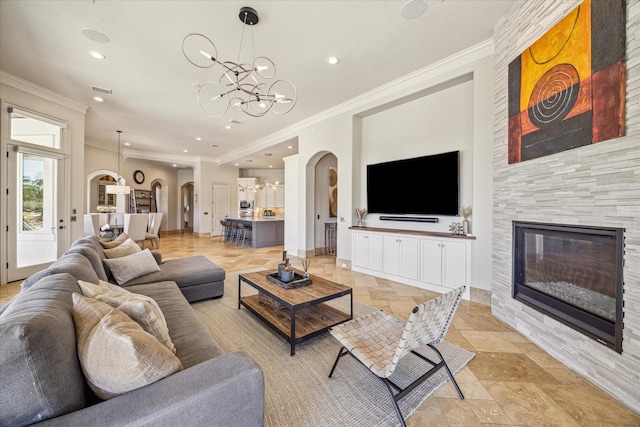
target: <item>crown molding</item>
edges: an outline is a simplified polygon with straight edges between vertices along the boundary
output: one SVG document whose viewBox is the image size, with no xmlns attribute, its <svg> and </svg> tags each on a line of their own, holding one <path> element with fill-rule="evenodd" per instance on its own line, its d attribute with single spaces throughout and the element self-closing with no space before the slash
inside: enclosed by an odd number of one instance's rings
<svg viewBox="0 0 640 427">
<path fill-rule="evenodd" d="M 469 70 L 458 71 L 466 66 L 494 54 L 494 38 L 492 37 L 467 49 L 422 68 L 321 112 L 284 129 L 264 137 L 244 148 L 219 157 L 220 164 L 231 162 L 282 142 L 296 137 L 305 129 L 332 118 L 345 113 L 356 115 L 380 105 L 385 104 L 459 76 L 451 73 L 466 74 Z"/>
<path fill-rule="evenodd" d="M 13 87 L 22 91 L 55 103 L 84 114 L 86 113 L 88 106 L 71 99 L 31 82 L 1 70 L 0 71 L 0 83 Z"/>
</svg>

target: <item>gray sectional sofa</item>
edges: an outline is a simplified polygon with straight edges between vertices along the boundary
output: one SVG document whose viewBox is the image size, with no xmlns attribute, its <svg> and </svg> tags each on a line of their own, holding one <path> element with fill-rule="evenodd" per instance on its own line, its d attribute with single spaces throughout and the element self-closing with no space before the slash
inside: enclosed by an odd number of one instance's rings
<svg viewBox="0 0 640 427">
<path fill-rule="evenodd" d="M 0 426 L 18 426 L 34 424 L 49 426 L 171 426 L 179 425 L 200 426 L 262 426 L 264 422 L 264 381 L 261 369 L 247 354 L 240 352 L 224 354 L 190 305 L 190 301 L 223 296 L 224 271 L 203 257 L 192 257 L 161 263 L 159 271 L 123 284 L 126 290 L 152 297 L 162 310 L 179 360 L 184 369 L 154 383 L 104 401 L 97 398 L 86 382 L 78 356 L 73 316 L 72 293 L 81 293 L 78 279 L 93 283 L 110 278 L 103 264 L 104 253 L 97 238 L 86 238 L 75 242 L 72 248 L 49 268 L 25 280 L 22 291 L 0 310 Z"/>
</svg>

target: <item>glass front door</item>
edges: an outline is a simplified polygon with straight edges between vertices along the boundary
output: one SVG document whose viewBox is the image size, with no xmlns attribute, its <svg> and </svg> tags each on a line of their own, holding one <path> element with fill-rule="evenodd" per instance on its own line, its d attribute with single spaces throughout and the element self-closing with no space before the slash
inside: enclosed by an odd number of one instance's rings
<svg viewBox="0 0 640 427">
<path fill-rule="evenodd" d="M 64 161 L 62 157 L 52 153 L 9 145 L 9 207 L 8 223 L 9 227 L 8 246 L 8 281 L 20 280 L 42 269 L 62 255 L 64 248 L 64 213 L 63 190 L 64 168 Z"/>
</svg>

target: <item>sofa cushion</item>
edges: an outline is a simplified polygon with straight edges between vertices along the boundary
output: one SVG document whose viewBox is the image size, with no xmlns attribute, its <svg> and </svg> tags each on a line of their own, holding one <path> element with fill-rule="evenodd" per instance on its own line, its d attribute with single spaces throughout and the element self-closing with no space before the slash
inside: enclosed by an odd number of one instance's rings
<svg viewBox="0 0 640 427">
<path fill-rule="evenodd" d="M 106 257 L 111 259 L 114 258 L 118 258 L 137 253 L 142 250 L 139 246 L 133 239 L 130 238 L 121 244 L 113 248 L 104 250 Z"/>
<path fill-rule="evenodd" d="M 105 256 L 101 247 L 99 252 L 92 243 L 88 242 L 76 245 L 75 245 L 66 252 L 69 253 L 79 253 L 86 257 L 90 262 L 100 281 L 101 280 L 108 280 L 108 276 L 103 264 L 102 260 Z"/>
<path fill-rule="evenodd" d="M 160 266 L 160 271 L 137 278 L 123 284 L 126 286 L 164 281 L 173 281 L 177 283 L 180 288 L 208 283 L 224 281 L 226 275 L 225 270 L 212 262 L 205 257 L 199 255 L 165 261 Z"/>
<path fill-rule="evenodd" d="M 148 249 L 146 249 L 140 252 L 120 258 L 110 259 L 104 259 L 103 261 L 108 268 L 118 284 L 123 284 L 141 276 L 161 271 L 154 257 Z M 98 280 L 84 280 L 95 283 Z"/>
<path fill-rule="evenodd" d="M 130 292 L 121 287 L 100 280 L 97 284 L 81 281 L 77 281 L 80 287 L 84 296 L 104 302 L 115 308 L 119 309 L 140 325 L 143 329 L 151 334 L 170 350 L 175 354 L 176 350 L 170 337 L 165 318 L 162 311 L 154 299 L 148 296 Z"/>
<path fill-rule="evenodd" d="M 91 388 L 99 398 L 108 399 L 155 382 L 181 370 L 182 366 L 179 359 L 153 336 L 144 330 L 134 321 L 121 311 L 101 302 L 76 293 L 73 296 L 73 316 L 76 327 L 78 354 L 83 371 Z"/>
<path fill-rule="evenodd" d="M 114 240 L 105 242 L 106 241 L 101 241 L 100 244 L 104 247 L 102 248 L 109 249 L 114 248 L 118 246 L 123 243 L 129 238 L 127 234 L 123 232 L 115 239 Z"/>
<path fill-rule="evenodd" d="M 85 256 L 79 253 L 66 253 L 59 259 L 52 263 L 50 267 L 35 274 L 26 279 L 22 284 L 22 291 L 29 289 L 31 286 L 42 278 L 53 274 L 64 273 L 68 273 L 74 276 L 78 280 L 82 280 L 94 283 L 98 281 L 98 276 L 91 263 Z"/>
<path fill-rule="evenodd" d="M 137 285 L 126 288 L 133 292 L 149 296 L 156 301 L 164 313 L 172 340 L 176 348 L 176 354 L 185 369 L 221 355 L 224 353 L 212 336 L 210 332 L 187 301 L 177 286 L 175 282 L 161 282 L 151 284 Z"/>
<path fill-rule="evenodd" d="M 75 331 L 72 315 L 72 293 L 80 291 L 77 280 L 69 274 L 55 274 L 43 278 L 28 289 L 18 294 L 0 316 L 0 425 L 26 425 L 69 413 L 85 407 L 85 382 L 77 356 Z"/>
</svg>

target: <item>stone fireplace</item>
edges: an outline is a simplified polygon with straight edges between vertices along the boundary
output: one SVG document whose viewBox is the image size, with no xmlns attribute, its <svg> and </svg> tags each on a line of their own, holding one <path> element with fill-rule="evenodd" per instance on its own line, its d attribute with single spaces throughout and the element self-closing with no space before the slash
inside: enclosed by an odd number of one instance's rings
<svg viewBox="0 0 640 427">
<path fill-rule="evenodd" d="M 592 227 L 513 221 L 513 297 L 535 309 L 594 339 L 598 342 L 621 353 L 622 349 L 622 314 L 624 236 L 622 228 Z"/>
</svg>

